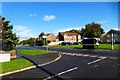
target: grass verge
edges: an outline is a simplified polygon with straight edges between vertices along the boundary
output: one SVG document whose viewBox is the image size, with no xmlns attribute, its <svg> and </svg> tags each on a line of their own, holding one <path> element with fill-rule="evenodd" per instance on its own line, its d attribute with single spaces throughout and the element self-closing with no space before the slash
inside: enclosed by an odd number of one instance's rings
<svg viewBox="0 0 120 80">
<path fill-rule="evenodd" d="M 62 48 L 75 49 L 82 49 L 82 45 L 57 45 L 53 47 L 56 48 Z M 98 48 L 100 49 L 111 50 L 111 46 L 112 48 L 111 44 L 100 44 Z M 120 44 L 114 44 L 114 50 L 120 50 Z M 96 49 L 96 46 L 95 47 Z"/>
<path fill-rule="evenodd" d="M 12 71 L 17 70 L 31 66 L 32 66 L 32 63 L 27 60 L 23 59 L 16 59 L 12 60 L 8 62 L 0 62 L 0 74 L 3 73 L 9 72 Z"/>
<path fill-rule="evenodd" d="M 111 44 L 100 44 L 98 48 L 101 49 L 112 50 L 112 48 Z M 114 50 L 120 50 L 120 44 L 114 44 Z"/>
<path fill-rule="evenodd" d="M 51 53 L 53 51 L 40 50 L 18 50 L 19 53 L 29 56 L 37 56 L 38 55 Z"/>
<path fill-rule="evenodd" d="M 67 48 L 70 49 L 68 48 L 73 49 L 81 49 L 82 47 L 82 45 L 57 45 L 53 47 L 56 48 Z"/>
</svg>

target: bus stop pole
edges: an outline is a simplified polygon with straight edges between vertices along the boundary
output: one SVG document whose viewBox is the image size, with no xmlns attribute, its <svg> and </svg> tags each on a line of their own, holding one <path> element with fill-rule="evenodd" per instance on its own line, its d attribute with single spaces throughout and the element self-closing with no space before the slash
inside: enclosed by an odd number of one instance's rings
<svg viewBox="0 0 120 80">
<path fill-rule="evenodd" d="M 114 36 L 112 32 L 112 51 L 114 48 Z"/>
<path fill-rule="evenodd" d="M 48 52 L 48 46 L 47 37 L 46 40 L 46 49 Z"/>
</svg>

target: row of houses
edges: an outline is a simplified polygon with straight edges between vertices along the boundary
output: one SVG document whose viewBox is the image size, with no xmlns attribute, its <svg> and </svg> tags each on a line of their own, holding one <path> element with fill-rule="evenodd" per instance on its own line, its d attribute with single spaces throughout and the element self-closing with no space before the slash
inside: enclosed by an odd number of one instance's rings
<svg viewBox="0 0 120 80">
<path fill-rule="evenodd" d="M 69 42 L 74 43 L 72 42 L 77 42 L 81 40 L 81 38 L 80 34 L 76 33 L 68 32 L 60 32 L 59 31 L 58 36 L 55 36 L 53 33 L 45 34 L 41 37 L 36 38 L 39 40 L 44 40 L 44 38 L 48 38 L 46 39 L 52 42 L 62 41 Z"/>
<path fill-rule="evenodd" d="M 81 35 L 77 33 L 69 32 L 60 32 L 59 31 L 58 36 L 56 36 L 52 33 L 46 34 L 41 37 L 38 38 L 38 40 L 40 40 L 44 38 L 48 38 L 46 39 L 52 42 L 55 42 L 62 41 L 74 43 L 75 42 L 79 42 L 83 39 L 81 39 Z M 111 35 L 113 32 L 114 36 L 114 42 L 120 42 L 120 30 L 114 30 L 112 29 L 110 30 L 102 36 L 101 37 L 101 42 L 103 42 L 108 43 L 112 41 L 112 35 Z"/>
</svg>

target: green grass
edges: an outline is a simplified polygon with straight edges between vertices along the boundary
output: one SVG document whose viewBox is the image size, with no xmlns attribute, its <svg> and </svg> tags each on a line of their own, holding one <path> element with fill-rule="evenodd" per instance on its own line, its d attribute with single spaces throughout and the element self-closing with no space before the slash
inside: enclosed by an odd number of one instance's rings
<svg viewBox="0 0 120 80">
<path fill-rule="evenodd" d="M 19 53 L 29 56 L 37 56 L 38 55 L 51 53 L 53 51 L 41 50 L 18 50 Z"/>
<path fill-rule="evenodd" d="M 82 45 L 57 45 L 53 47 L 58 48 L 62 48 L 75 49 L 82 49 Z M 98 48 L 100 49 L 111 50 L 111 44 L 100 44 Z M 114 50 L 120 50 L 120 44 L 114 44 Z M 95 46 L 95 48 L 96 48 L 96 47 Z"/>
<path fill-rule="evenodd" d="M 31 66 L 32 66 L 32 63 L 27 60 L 23 59 L 16 59 L 12 60 L 8 62 L 0 62 L 0 74 L 3 73 L 9 72 L 12 71 L 17 70 Z"/>
<path fill-rule="evenodd" d="M 53 47 L 58 48 L 67 48 L 70 49 L 68 48 L 73 49 L 78 49 L 82 48 L 82 45 L 57 45 Z"/>
<path fill-rule="evenodd" d="M 111 50 L 112 49 L 111 46 L 112 48 L 111 44 L 100 44 L 98 48 L 100 49 L 104 49 Z M 114 50 L 120 50 L 120 44 L 114 44 Z"/>
</svg>

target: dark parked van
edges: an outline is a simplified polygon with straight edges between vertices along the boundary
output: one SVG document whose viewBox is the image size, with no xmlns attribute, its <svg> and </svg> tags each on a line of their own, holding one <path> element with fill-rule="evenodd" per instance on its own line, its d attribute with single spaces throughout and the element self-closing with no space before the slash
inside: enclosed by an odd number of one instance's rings
<svg viewBox="0 0 120 80">
<path fill-rule="evenodd" d="M 82 44 L 83 42 L 83 48 L 86 49 L 94 49 L 95 48 L 96 40 L 97 39 L 86 38 L 88 39 L 83 39 Z"/>
</svg>

